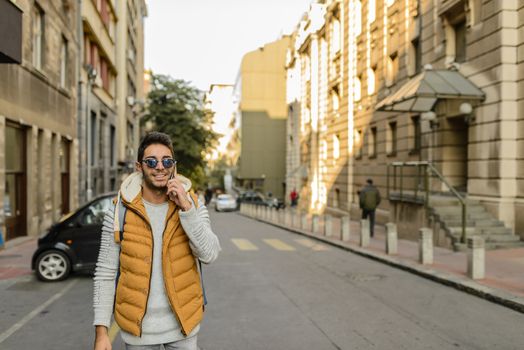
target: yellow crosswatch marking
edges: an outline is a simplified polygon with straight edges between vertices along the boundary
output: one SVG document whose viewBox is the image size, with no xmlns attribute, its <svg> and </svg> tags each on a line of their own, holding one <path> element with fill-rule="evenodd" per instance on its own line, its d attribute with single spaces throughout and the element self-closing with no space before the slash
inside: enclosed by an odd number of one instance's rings
<svg viewBox="0 0 524 350">
<path fill-rule="evenodd" d="M 295 241 L 302 245 L 311 249 L 315 251 L 326 251 L 330 249 L 324 245 L 320 244 L 317 243 L 309 239 L 295 239 Z"/>
<path fill-rule="evenodd" d="M 108 335 L 111 343 L 113 343 L 113 342 L 116 337 L 116 336 L 120 330 L 120 329 L 116 322 L 113 322 L 108 332 Z"/>
<path fill-rule="evenodd" d="M 272 247 L 278 250 L 285 251 L 293 251 L 296 249 L 295 248 L 289 245 L 278 239 L 264 239 L 264 242 L 271 246 Z"/>
<path fill-rule="evenodd" d="M 238 249 L 243 250 L 249 251 L 258 250 L 258 247 L 256 246 L 248 240 L 246 239 L 232 239 L 232 242 L 236 245 Z"/>
</svg>

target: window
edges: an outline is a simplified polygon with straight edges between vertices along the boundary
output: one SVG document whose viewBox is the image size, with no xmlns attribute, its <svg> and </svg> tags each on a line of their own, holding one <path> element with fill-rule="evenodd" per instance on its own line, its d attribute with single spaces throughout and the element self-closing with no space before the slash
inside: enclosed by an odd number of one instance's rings
<svg viewBox="0 0 524 350">
<path fill-rule="evenodd" d="M 363 134 L 361 129 L 357 130 L 356 130 L 354 134 L 354 149 L 356 149 L 356 152 L 355 157 L 357 158 L 361 158 L 363 153 L 362 140 L 362 134 Z"/>
<path fill-rule="evenodd" d="M 98 143 L 98 158 L 97 156 L 98 165 L 102 167 L 105 165 L 106 153 L 105 143 L 104 141 L 105 123 L 105 119 L 107 119 L 107 115 L 101 113 L 101 117 L 99 122 Z"/>
<path fill-rule="evenodd" d="M 115 126 L 111 125 L 110 128 L 110 160 L 111 166 L 115 166 L 116 164 L 115 150 L 116 144 L 116 130 Z"/>
<path fill-rule="evenodd" d="M 369 23 L 373 23 L 376 19 L 376 0 L 368 0 L 368 21 Z"/>
<path fill-rule="evenodd" d="M 32 59 L 34 67 L 41 70 L 43 65 L 44 39 L 45 35 L 44 11 L 37 5 L 35 5 L 35 9 L 33 15 L 33 55 Z"/>
<path fill-rule="evenodd" d="M 386 85 L 389 86 L 393 85 L 396 79 L 398 74 L 399 64 L 398 55 L 395 53 L 394 55 L 390 56 L 387 59 L 386 74 Z"/>
<path fill-rule="evenodd" d="M 386 0 L 386 5 L 389 6 L 393 5 L 395 1 L 396 0 Z"/>
<path fill-rule="evenodd" d="M 372 95 L 375 93 L 376 89 L 375 83 L 376 83 L 375 69 L 370 68 L 369 67 L 367 71 L 368 75 L 368 79 L 367 84 L 368 82 L 367 91 L 368 95 Z"/>
<path fill-rule="evenodd" d="M 322 140 L 321 145 L 321 156 L 323 160 L 327 160 L 328 154 L 328 145 L 326 140 Z"/>
<path fill-rule="evenodd" d="M 466 61 L 466 21 L 464 20 L 453 26 L 455 34 L 455 62 L 461 63 Z"/>
<path fill-rule="evenodd" d="M 60 56 L 60 86 L 63 88 L 67 88 L 68 82 L 67 83 L 68 57 L 68 41 L 64 38 L 62 38 L 62 42 Z"/>
<path fill-rule="evenodd" d="M 81 224 L 86 225 L 102 225 L 106 213 L 113 207 L 112 199 L 111 197 L 107 197 L 93 203 L 89 207 L 85 209 L 81 215 L 80 220 Z"/>
<path fill-rule="evenodd" d="M 339 135 L 333 135 L 333 156 L 335 160 L 339 158 L 340 158 L 340 142 Z"/>
<path fill-rule="evenodd" d="M 339 94 L 337 89 L 333 89 L 331 92 L 332 109 L 335 116 L 338 117 L 339 115 L 339 105 L 340 101 Z"/>
<path fill-rule="evenodd" d="M 362 32 L 362 4 L 360 0 L 356 0 L 354 4 L 355 4 L 355 33 L 357 36 L 361 34 Z"/>
<path fill-rule="evenodd" d="M 373 126 L 370 130 L 368 138 L 368 154 L 369 158 L 376 157 L 377 151 L 377 128 Z"/>
<path fill-rule="evenodd" d="M 338 18 L 334 18 L 331 24 L 331 36 L 332 54 L 335 55 L 340 52 L 341 46 L 340 22 Z"/>
<path fill-rule="evenodd" d="M 395 122 L 389 122 L 386 137 L 386 152 L 388 156 L 391 156 L 396 155 L 397 147 L 397 123 Z"/>
<path fill-rule="evenodd" d="M 101 73 L 102 85 L 104 89 L 108 92 L 110 91 L 109 73 L 107 61 L 105 59 L 101 59 Z"/>
<path fill-rule="evenodd" d="M 421 148 L 421 131 L 420 116 L 414 116 L 412 117 L 411 118 L 411 135 L 412 137 L 411 152 L 409 153 L 414 154 L 419 153 Z"/>
<path fill-rule="evenodd" d="M 354 82 L 354 88 L 353 92 L 354 94 L 354 101 L 360 101 L 361 99 L 361 91 L 362 87 L 361 86 L 361 77 L 357 77 Z"/>
<path fill-rule="evenodd" d="M 340 190 L 339 188 L 335 188 L 335 194 L 333 200 L 333 206 L 336 208 L 338 208 L 340 203 Z"/>
<path fill-rule="evenodd" d="M 419 40 L 418 37 L 411 42 L 410 47 L 409 54 L 410 70 L 409 74 L 412 75 L 419 74 L 421 71 L 422 66 L 421 59 L 421 52 Z"/>
<path fill-rule="evenodd" d="M 96 112 L 92 111 L 91 112 L 91 118 L 90 133 L 91 131 L 90 140 L 90 148 L 89 146 L 90 153 L 89 158 L 90 156 L 89 162 L 91 166 L 94 166 L 95 162 L 96 154 L 95 155 L 96 147 L 96 140 L 97 126 L 96 128 L 97 117 Z"/>
</svg>

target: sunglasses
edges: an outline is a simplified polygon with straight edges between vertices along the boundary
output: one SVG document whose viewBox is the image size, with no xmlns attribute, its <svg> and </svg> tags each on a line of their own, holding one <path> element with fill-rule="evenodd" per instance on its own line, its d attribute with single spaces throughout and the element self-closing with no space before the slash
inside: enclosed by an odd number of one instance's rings
<svg viewBox="0 0 524 350">
<path fill-rule="evenodd" d="M 145 163 L 149 168 L 154 169 L 155 169 L 160 161 L 154 158 L 146 158 L 148 159 L 143 159 L 141 162 Z M 176 160 L 175 160 L 171 158 L 165 158 L 161 160 L 163 167 L 167 169 L 172 167 L 176 164 Z"/>
</svg>

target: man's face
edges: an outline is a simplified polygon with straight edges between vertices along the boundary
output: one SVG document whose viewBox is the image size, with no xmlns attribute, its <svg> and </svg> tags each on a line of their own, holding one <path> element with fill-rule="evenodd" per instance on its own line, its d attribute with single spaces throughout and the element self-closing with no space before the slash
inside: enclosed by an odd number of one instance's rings
<svg viewBox="0 0 524 350">
<path fill-rule="evenodd" d="M 151 159 L 155 159 L 158 161 L 155 168 L 150 168 L 144 161 L 136 163 L 137 170 L 142 172 L 144 181 L 146 186 L 152 189 L 161 190 L 165 190 L 169 179 L 174 170 L 174 166 L 166 169 L 162 163 L 162 159 L 172 159 L 173 157 L 169 148 L 161 144 L 151 144 L 145 150 L 143 160 Z"/>
</svg>

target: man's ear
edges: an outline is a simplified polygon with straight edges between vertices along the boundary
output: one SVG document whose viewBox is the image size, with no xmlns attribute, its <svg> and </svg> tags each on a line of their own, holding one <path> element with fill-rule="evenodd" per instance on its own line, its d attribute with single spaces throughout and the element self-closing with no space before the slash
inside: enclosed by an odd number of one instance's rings
<svg viewBox="0 0 524 350">
<path fill-rule="evenodd" d="M 139 172 L 143 171 L 142 170 L 142 164 L 140 162 L 136 161 L 135 164 L 135 170 Z"/>
</svg>

